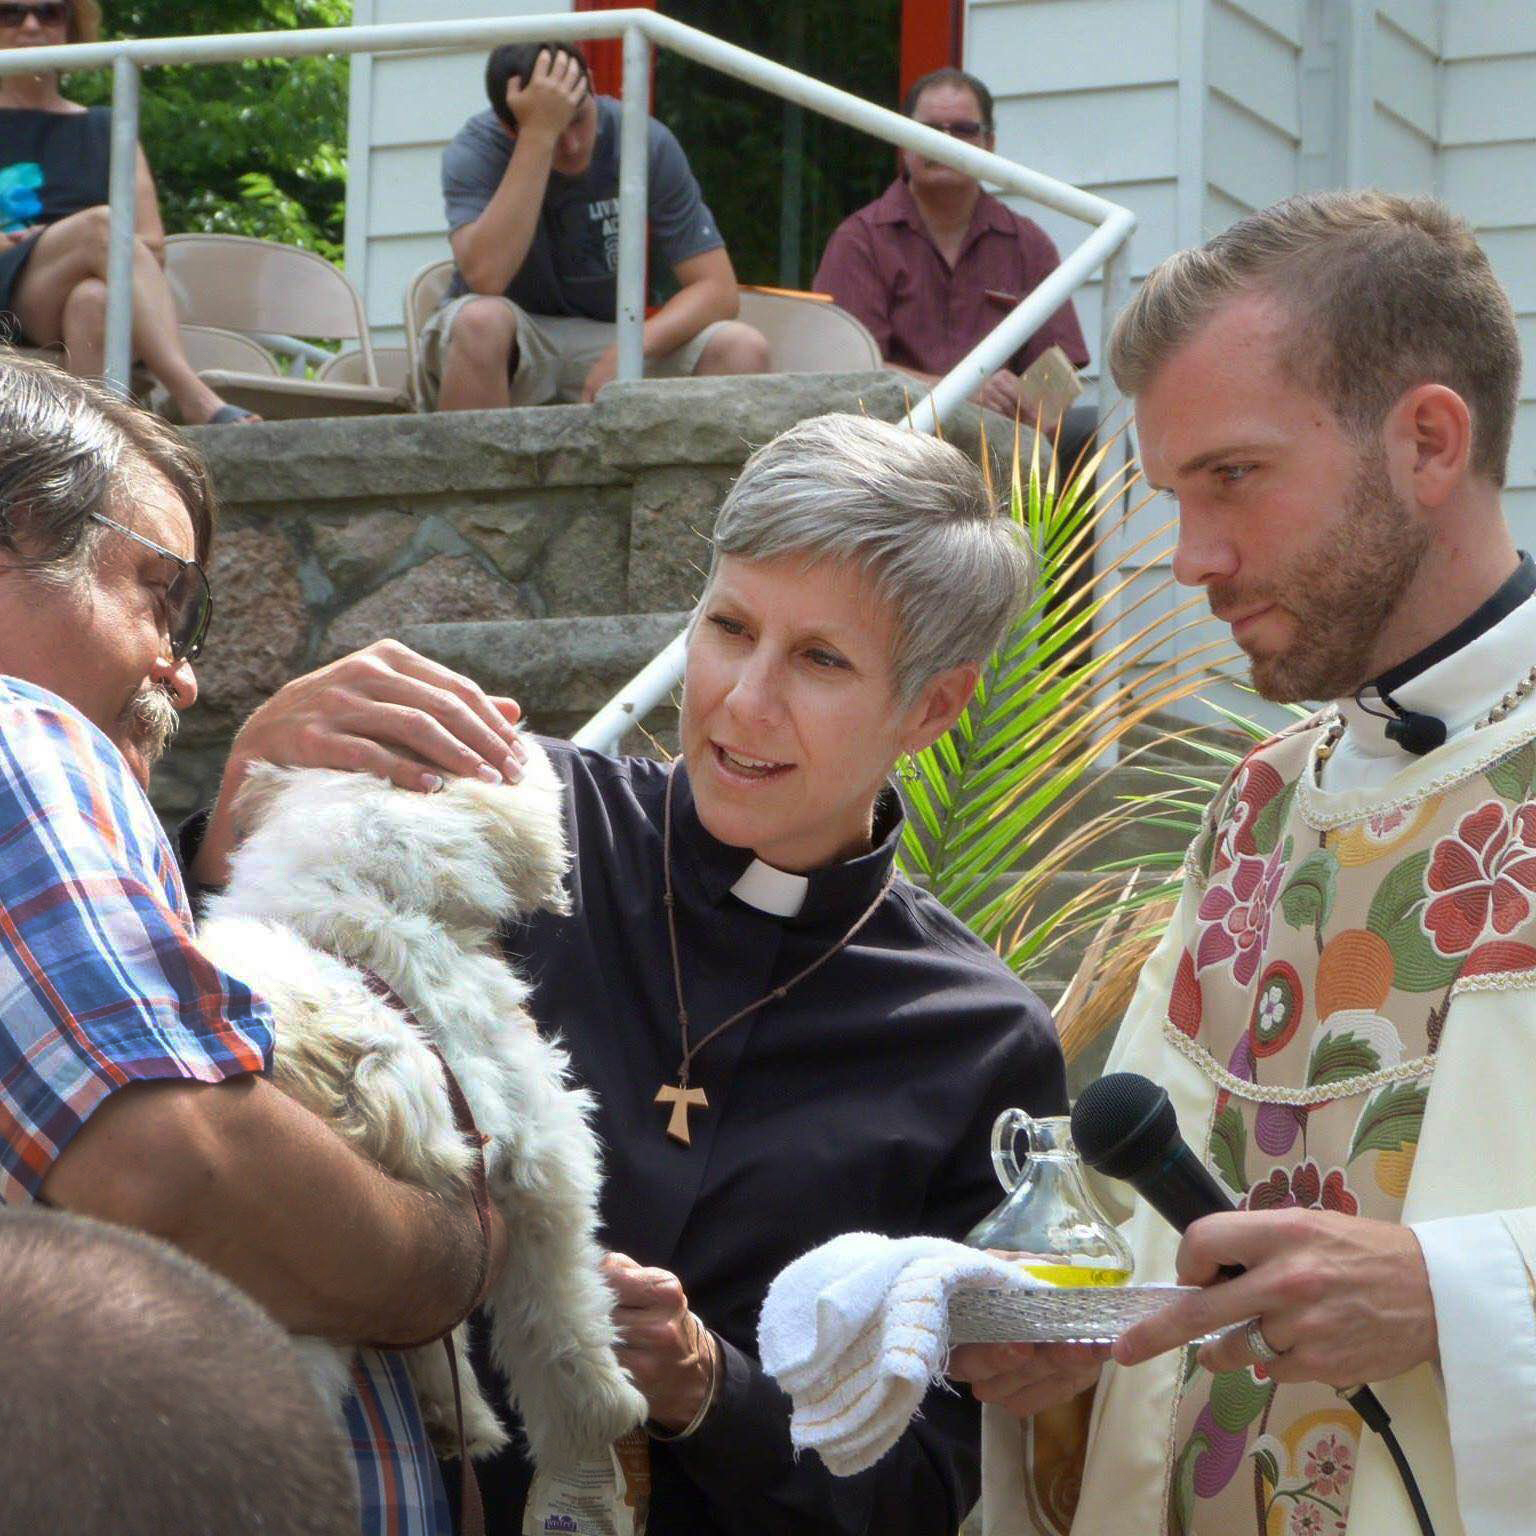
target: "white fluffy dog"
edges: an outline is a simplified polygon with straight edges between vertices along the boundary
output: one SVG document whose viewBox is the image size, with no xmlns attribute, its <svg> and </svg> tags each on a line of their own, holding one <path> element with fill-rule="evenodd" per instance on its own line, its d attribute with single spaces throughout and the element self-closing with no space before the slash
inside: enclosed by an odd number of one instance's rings
<svg viewBox="0 0 1536 1536">
<path fill-rule="evenodd" d="M 359 972 L 371 970 L 399 995 L 451 1067 L 484 1135 L 490 1196 L 510 1228 L 509 1261 L 489 1298 L 494 1358 L 510 1383 L 535 1460 L 559 1466 L 596 1454 L 643 1419 L 646 1406 L 613 1355 L 612 1296 L 601 1277 L 594 1228 L 600 1170 L 587 1093 L 567 1086 L 565 1053 L 539 1035 L 525 1008 L 529 987 L 501 957 L 495 940 L 499 920 L 541 908 L 568 911 L 559 784 L 544 754 L 531 742 L 522 783 L 512 787 L 459 779 L 433 797 L 402 791 L 375 777 L 318 770 L 253 769 L 236 802 L 242 837 L 227 889 L 209 904 L 199 943 L 212 959 L 270 1001 L 276 1023 L 275 1084 L 327 1121 L 356 1150 L 402 1181 L 467 1202 L 471 1151 L 457 1130 L 438 1060 L 400 1012 L 371 992 Z M 457 1452 L 452 1386 L 442 1347 L 412 1351 L 408 1360 L 426 1421 L 438 1445 Z M 462 1327 L 456 1337 L 470 1454 L 489 1454 L 508 1439 L 468 1368 Z M 317 1339 L 302 1342 L 323 1391 L 338 1403 L 347 1383 L 347 1351 Z"/>
</svg>

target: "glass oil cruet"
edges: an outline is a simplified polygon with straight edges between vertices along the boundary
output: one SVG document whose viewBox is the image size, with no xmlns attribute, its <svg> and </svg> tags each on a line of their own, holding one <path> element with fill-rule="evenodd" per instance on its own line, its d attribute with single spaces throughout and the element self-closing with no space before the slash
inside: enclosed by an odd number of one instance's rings
<svg viewBox="0 0 1536 1536">
<path fill-rule="evenodd" d="M 1083 1167 L 1072 1142 L 1069 1117 L 1034 1118 L 1018 1108 L 1004 1109 L 994 1124 L 991 1145 L 992 1162 L 1007 1198 L 966 1235 L 967 1244 L 1017 1262 L 1032 1277 L 1060 1286 L 1114 1286 L 1128 1283 L 1134 1265 L 1131 1250 L 1093 1198 L 1083 1178 Z M 1027 1134 L 1028 1154 L 1021 1168 L 1014 1151 L 1019 1132 Z"/>
</svg>

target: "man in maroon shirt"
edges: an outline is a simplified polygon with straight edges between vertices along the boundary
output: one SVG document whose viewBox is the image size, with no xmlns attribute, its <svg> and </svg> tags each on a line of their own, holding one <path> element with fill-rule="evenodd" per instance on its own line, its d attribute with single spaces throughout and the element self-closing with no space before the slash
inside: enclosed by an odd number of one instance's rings
<svg viewBox="0 0 1536 1536">
<path fill-rule="evenodd" d="M 1042 229 L 981 189 L 976 179 L 910 151 L 903 151 L 903 173 L 880 198 L 846 218 L 830 238 L 813 285 L 863 321 L 876 338 L 888 364 L 930 384 L 946 373 L 1059 264 L 1058 251 Z M 905 116 L 990 151 L 995 143 L 992 94 L 980 80 L 960 70 L 946 67 L 921 77 L 907 94 Z M 1011 418 L 1019 408 L 1018 375 L 1052 345 L 1060 345 L 1076 368 L 1086 365 L 1089 355 L 1071 302 L 1057 310 L 1004 367 L 982 382 L 973 399 Z"/>
</svg>

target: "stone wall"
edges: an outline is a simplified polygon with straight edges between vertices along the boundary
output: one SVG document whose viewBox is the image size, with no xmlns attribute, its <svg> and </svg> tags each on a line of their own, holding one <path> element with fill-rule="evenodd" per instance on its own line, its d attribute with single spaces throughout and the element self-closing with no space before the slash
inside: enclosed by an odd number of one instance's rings
<svg viewBox="0 0 1536 1536">
<path fill-rule="evenodd" d="M 202 697 L 156 777 L 156 805 L 170 820 L 211 799 L 231 737 L 246 716 L 287 681 L 381 637 L 396 636 L 493 689 L 519 698 L 535 726 L 559 735 L 573 730 L 676 632 L 707 567 L 706 536 L 721 499 L 748 453 L 794 421 L 833 410 L 861 410 L 890 421 L 904 413 L 909 386 L 891 373 L 660 381 L 609 385 L 597 404 L 436 415 L 276 423 L 191 431 L 209 459 L 224 511 L 210 571 L 215 598 L 214 625 L 198 671 Z M 979 437 L 975 411 L 950 436 L 974 454 Z M 992 417 L 988 437 L 1003 446 L 1010 427 Z"/>
</svg>

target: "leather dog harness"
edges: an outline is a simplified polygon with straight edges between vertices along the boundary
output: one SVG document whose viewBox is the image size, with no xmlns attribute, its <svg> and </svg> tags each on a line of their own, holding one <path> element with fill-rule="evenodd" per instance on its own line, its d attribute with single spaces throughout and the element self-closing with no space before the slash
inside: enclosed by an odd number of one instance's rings
<svg viewBox="0 0 1536 1536">
<path fill-rule="evenodd" d="M 429 1048 L 440 1065 L 456 1128 L 474 1152 L 468 1176 L 470 1191 L 481 1238 L 474 1298 L 464 1317 L 480 1309 L 490 1285 L 490 1231 L 491 1209 L 484 1154 L 489 1137 L 480 1131 L 463 1090 L 441 1051 L 429 1038 L 407 1003 L 377 973 L 365 969 L 360 973 L 372 993 L 398 1012 Z M 446 1331 L 413 1343 L 382 1345 L 377 1347 L 397 1351 L 424 1347 L 441 1340 L 447 1355 L 452 1383 L 461 1468 L 461 1530 L 464 1536 L 485 1536 L 485 1517 L 478 1481 L 467 1451 L 458 1361 L 451 1337 L 457 1322 Z"/>
</svg>

